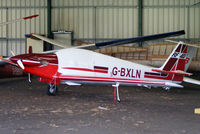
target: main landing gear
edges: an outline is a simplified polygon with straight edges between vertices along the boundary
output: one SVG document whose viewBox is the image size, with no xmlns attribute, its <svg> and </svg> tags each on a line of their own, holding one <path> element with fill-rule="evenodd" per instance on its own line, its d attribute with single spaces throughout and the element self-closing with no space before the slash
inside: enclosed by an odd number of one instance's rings
<svg viewBox="0 0 200 134">
<path fill-rule="evenodd" d="M 47 87 L 46 91 L 47 95 L 51 96 L 55 96 L 58 90 L 58 89 L 56 85 L 57 84 L 49 84 Z"/>
<path fill-rule="evenodd" d="M 118 90 L 119 84 L 119 83 L 114 84 L 116 85 L 112 85 L 114 88 L 114 100 L 115 104 L 117 99 L 118 102 L 120 102 L 119 93 L 119 88 Z"/>
<path fill-rule="evenodd" d="M 169 92 L 170 91 L 170 87 L 163 87 L 163 89 Z"/>
</svg>

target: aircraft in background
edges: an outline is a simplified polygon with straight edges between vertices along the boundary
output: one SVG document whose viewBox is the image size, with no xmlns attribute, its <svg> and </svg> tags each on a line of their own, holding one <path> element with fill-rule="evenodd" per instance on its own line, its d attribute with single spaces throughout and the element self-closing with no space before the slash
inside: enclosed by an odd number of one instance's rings
<svg viewBox="0 0 200 134">
<path fill-rule="evenodd" d="M 45 92 L 49 95 L 56 95 L 57 89 L 58 84 L 66 84 L 70 86 L 80 85 L 85 84 L 95 84 L 110 85 L 114 87 L 114 100 L 120 101 L 118 88 L 120 85 L 133 86 L 143 86 L 148 88 L 153 87 L 161 87 L 168 90 L 172 87 L 182 88 L 183 86 L 179 84 L 185 79 L 184 76 L 188 76 L 192 74 L 186 72 L 188 68 L 196 49 L 194 46 L 179 42 L 162 67 L 158 68 L 151 67 L 134 63 L 116 58 L 91 51 L 89 50 L 97 49 L 103 47 L 146 41 L 169 37 L 181 35 L 185 34 L 184 30 L 180 31 L 172 32 L 167 33 L 144 36 L 133 38 L 110 41 L 92 44 L 83 46 L 79 46 L 72 48 L 68 48 L 59 50 L 55 50 L 48 52 L 36 54 L 23 54 L 11 57 L 10 60 L 4 60 L 4 61 L 17 66 L 26 72 L 35 75 L 39 76 L 38 81 L 48 83 L 48 86 Z M 32 34 L 34 36 L 55 45 L 62 45 L 62 43 L 38 35 Z M 188 82 L 196 84 L 199 84 L 200 82 L 195 83 L 193 79 L 190 79 Z"/>
<path fill-rule="evenodd" d="M 28 74 L 22 70 L 18 67 L 11 65 L 13 64 L 8 64 L 8 63 L 0 59 L 0 78 L 15 77 L 24 76 Z M 14 23 L 21 21 L 23 21 L 35 18 L 39 16 L 40 15 L 36 14 L 34 15 L 33 15 L 17 19 L 13 20 L 12 20 L 5 22 L 0 23 L 0 26 L 6 25 Z M 29 52 L 31 51 L 29 47 Z"/>
</svg>

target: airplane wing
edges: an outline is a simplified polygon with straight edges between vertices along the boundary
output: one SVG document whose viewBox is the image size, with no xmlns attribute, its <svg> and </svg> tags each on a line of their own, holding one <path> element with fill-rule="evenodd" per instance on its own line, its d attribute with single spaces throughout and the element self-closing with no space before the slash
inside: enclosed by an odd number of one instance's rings
<svg viewBox="0 0 200 134">
<path fill-rule="evenodd" d="M 104 47 L 110 45 L 108 46 L 113 46 L 127 44 L 139 42 L 141 42 L 153 40 L 160 39 L 164 38 L 169 37 L 177 36 L 185 34 L 185 31 L 184 30 L 180 30 L 180 31 L 171 32 L 158 34 L 143 36 L 141 36 L 133 38 L 123 39 L 111 41 L 106 42 L 96 43 L 96 46 L 99 47 Z"/>
<path fill-rule="evenodd" d="M 35 34 L 31 34 L 31 36 L 32 36 L 39 39 L 54 45 L 58 46 L 62 48 L 66 48 L 68 47 L 64 47 L 67 45 L 63 43 L 52 39 L 47 38 L 43 36 Z"/>
<path fill-rule="evenodd" d="M 200 85 L 200 81 L 199 80 L 191 79 L 193 78 L 184 77 L 183 80 L 184 82 L 193 84 Z"/>
<path fill-rule="evenodd" d="M 120 45 L 133 43 L 140 42 L 148 41 L 153 40 L 169 37 L 177 36 L 185 34 L 185 31 L 183 30 L 179 30 L 181 31 L 170 32 L 166 33 L 158 34 L 143 36 L 136 37 L 132 38 L 122 39 L 110 41 L 97 43 L 86 45 L 73 47 L 76 48 L 92 50 L 97 49 L 104 47 L 111 46 L 115 46 Z M 58 46 L 62 48 L 66 48 L 64 44 L 58 41 L 53 40 L 53 39 L 46 38 L 46 37 L 34 34 L 32 34 L 32 36 L 45 41 L 51 44 Z"/>
<path fill-rule="evenodd" d="M 9 60 L 9 58 L 3 58 L 5 59 L 0 59 L 0 65 L 4 65 L 8 63 L 14 65 L 15 66 L 19 66 L 17 64 L 12 62 L 12 61 Z"/>
<path fill-rule="evenodd" d="M 18 22 L 24 20 L 26 20 L 38 17 L 40 15 L 36 14 L 34 15 L 33 15 L 21 18 L 12 20 L 5 22 L 0 23 L 0 27 L 1 26 L 14 23 L 14 22 Z"/>
<path fill-rule="evenodd" d="M 39 39 L 49 43 L 60 47 L 64 49 L 66 48 L 70 48 L 71 47 L 67 47 L 65 46 L 70 46 L 63 43 L 49 38 L 39 35 L 35 34 L 31 34 L 31 36 L 32 36 Z M 73 47 L 72 45 L 73 48 L 87 49 L 90 50 L 98 49 L 97 48 L 95 44 L 88 44 L 90 45 L 85 45 Z M 46 51 L 49 52 L 54 52 L 54 50 L 50 51 Z M 44 53 L 46 53 L 45 51 Z"/>
</svg>

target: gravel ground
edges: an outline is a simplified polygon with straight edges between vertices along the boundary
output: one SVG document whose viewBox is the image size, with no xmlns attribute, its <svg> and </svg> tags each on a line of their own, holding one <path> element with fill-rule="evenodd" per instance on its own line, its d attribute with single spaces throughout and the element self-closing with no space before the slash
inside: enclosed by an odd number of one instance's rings
<svg viewBox="0 0 200 134">
<path fill-rule="evenodd" d="M 180 134 L 184 133 L 187 134 L 200 134 L 200 115 L 194 114 L 194 108 L 200 108 L 200 87 L 186 84 L 184 89 L 173 89 L 169 92 L 163 90 L 159 88 L 148 89 L 140 87 L 126 87 L 124 86 L 120 87 L 120 96 L 121 102 L 115 104 L 113 101 L 113 88 L 106 86 L 87 86 L 71 87 L 64 85 L 59 85 L 59 92 L 57 96 L 48 96 L 45 94 L 46 84 L 37 82 L 36 78 L 33 78 L 32 84 L 28 83 L 26 78 L 16 78 L 12 79 L 0 79 L 0 133 L 3 134 L 50 134 L 125 134 Z"/>
</svg>

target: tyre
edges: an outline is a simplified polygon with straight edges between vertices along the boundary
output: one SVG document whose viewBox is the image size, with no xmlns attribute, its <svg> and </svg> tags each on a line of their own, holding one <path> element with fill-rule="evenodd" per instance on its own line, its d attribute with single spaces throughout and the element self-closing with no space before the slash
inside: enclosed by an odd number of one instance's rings
<svg viewBox="0 0 200 134">
<path fill-rule="evenodd" d="M 57 86 L 53 84 L 49 84 L 47 87 L 46 92 L 47 95 L 51 96 L 55 96 L 57 93 Z"/>
</svg>

